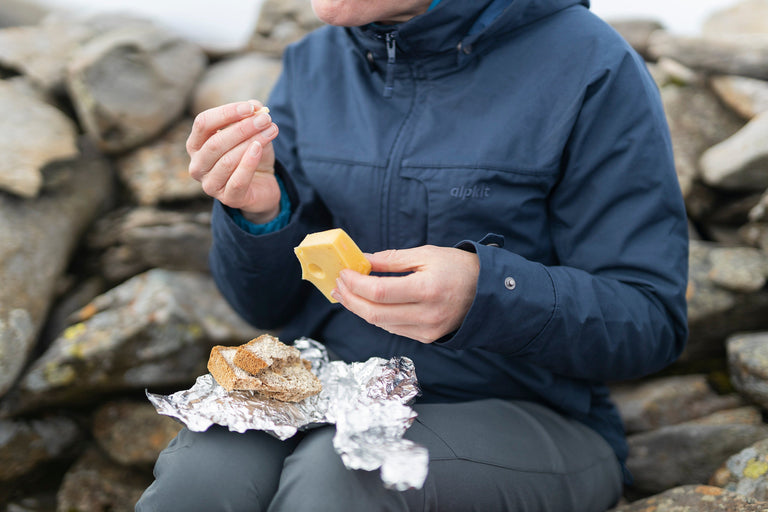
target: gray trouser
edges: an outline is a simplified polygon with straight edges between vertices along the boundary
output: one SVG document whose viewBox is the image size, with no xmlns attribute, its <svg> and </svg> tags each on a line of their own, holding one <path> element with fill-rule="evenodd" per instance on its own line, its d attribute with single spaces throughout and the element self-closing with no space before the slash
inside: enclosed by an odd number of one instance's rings
<svg viewBox="0 0 768 512">
<path fill-rule="evenodd" d="M 620 467 L 610 446 L 591 429 L 541 406 L 525 402 L 484 400 L 464 403 L 415 405 L 418 416 L 405 437 L 428 448 L 430 459 L 428 476 L 423 489 L 400 492 L 384 489 L 378 471 L 347 470 L 332 445 L 334 426 L 309 430 L 283 442 L 262 432 L 233 433 L 222 427 L 213 427 L 201 434 L 184 429 L 159 456 L 155 468 L 155 480 L 137 503 L 136 512 L 255 511 L 371 511 L 503 511 L 604 512 L 617 502 L 622 490 Z"/>
</svg>

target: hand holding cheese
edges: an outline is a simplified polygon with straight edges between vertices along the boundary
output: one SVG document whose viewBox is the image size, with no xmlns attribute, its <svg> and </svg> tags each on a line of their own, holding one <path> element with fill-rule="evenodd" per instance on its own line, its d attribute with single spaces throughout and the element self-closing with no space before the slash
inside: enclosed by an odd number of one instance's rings
<svg viewBox="0 0 768 512">
<path fill-rule="evenodd" d="M 239 209 L 248 220 L 255 223 L 267 223 L 279 214 L 280 189 L 274 176 L 275 158 L 271 141 L 277 136 L 278 128 L 272 121 L 268 109 L 259 102 L 254 101 L 233 103 L 203 111 L 197 116 L 185 146 L 190 157 L 189 172 L 191 177 L 200 182 L 205 193 L 232 208 Z"/>
<path fill-rule="evenodd" d="M 408 273 L 395 276 L 373 276 L 342 270 L 333 295 L 347 309 L 365 320 L 390 332 L 425 343 L 430 343 L 459 328 L 473 303 L 476 292 L 479 273 L 479 260 L 477 254 L 454 248 L 431 246 L 423 246 L 409 249 L 384 251 L 368 255 L 372 271 L 383 273 Z"/>
<path fill-rule="evenodd" d="M 293 250 L 301 263 L 302 271 L 302 278 L 311 282 L 333 303 L 339 302 L 330 295 L 336 285 L 336 281 L 342 269 L 350 269 L 363 274 L 368 274 L 372 266 L 355 243 L 344 230 L 338 228 L 310 234 Z"/>
</svg>

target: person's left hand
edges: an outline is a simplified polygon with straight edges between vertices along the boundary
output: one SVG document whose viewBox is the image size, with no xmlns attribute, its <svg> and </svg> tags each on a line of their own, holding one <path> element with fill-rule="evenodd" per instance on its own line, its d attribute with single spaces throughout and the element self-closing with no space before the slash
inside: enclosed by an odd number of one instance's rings
<svg viewBox="0 0 768 512">
<path fill-rule="evenodd" d="M 372 272 L 391 273 L 410 273 L 400 276 L 379 276 L 365 275 L 346 269 L 342 271 L 332 296 L 347 309 L 367 321 L 392 333 L 414 339 L 423 343 L 430 343 L 455 330 L 461 325 L 474 299 L 479 272 L 479 261 L 476 254 L 459 249 L 433 246 L 423 246 L 417 248 L 385 251 L 366 255 L 372 266 Z"/>
</svg>

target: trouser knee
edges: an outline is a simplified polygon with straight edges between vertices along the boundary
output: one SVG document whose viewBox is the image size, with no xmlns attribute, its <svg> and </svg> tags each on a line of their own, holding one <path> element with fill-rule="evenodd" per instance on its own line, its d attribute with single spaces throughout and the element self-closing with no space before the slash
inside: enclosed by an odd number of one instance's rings
<svg viewBox="0 0 768 512">
<path fill-rule="evenodd" d="M 405 510 L 403 498 L 399 493 L 384 488 L 379 471 L 348 470 L 344 465 L 338 453 L 334 450 L 332 441 L 335 430 L 332 426 L 309 432 L 291 455 L 286 459 L 277 493 L 273 500 L 271 512 L 291 512 L 310 511 L 314 512 L 356 510 Z"/>
<path fill-rule="evenodd" d="M 198 433 L 183 429 L 160 455 L 155 465 L 155 481 L 144 493 L 136 506 L 136 512 L 153 511 L 162 512 L 204 510 L 258 511 L 266 510 L 277 487 L 283 461 L 293 447 L 290 442 L 282 442 L 262 432 L 250 431 L 244 434 L 231 432 L 224 428 L 214 426 L 206 432 Z"/>
</svg>

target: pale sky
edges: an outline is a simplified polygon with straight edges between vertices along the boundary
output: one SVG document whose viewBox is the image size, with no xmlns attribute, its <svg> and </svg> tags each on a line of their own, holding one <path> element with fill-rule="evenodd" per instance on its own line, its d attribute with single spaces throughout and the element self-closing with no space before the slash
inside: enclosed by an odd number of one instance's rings
<svg viewBox="0 0 768 512">
<path fill-rule="evenodd" d="M 730 7 L 739 2 L 733 0 L 597 0 L 591 0 L 591 11 L 605 19 L 647 17 L 654 18 L 662 21 L 667 29 L 676 33 L 688 35 L 694 35 L 699 32 L 703 21 L 714 12 Z"/>
</svg>

